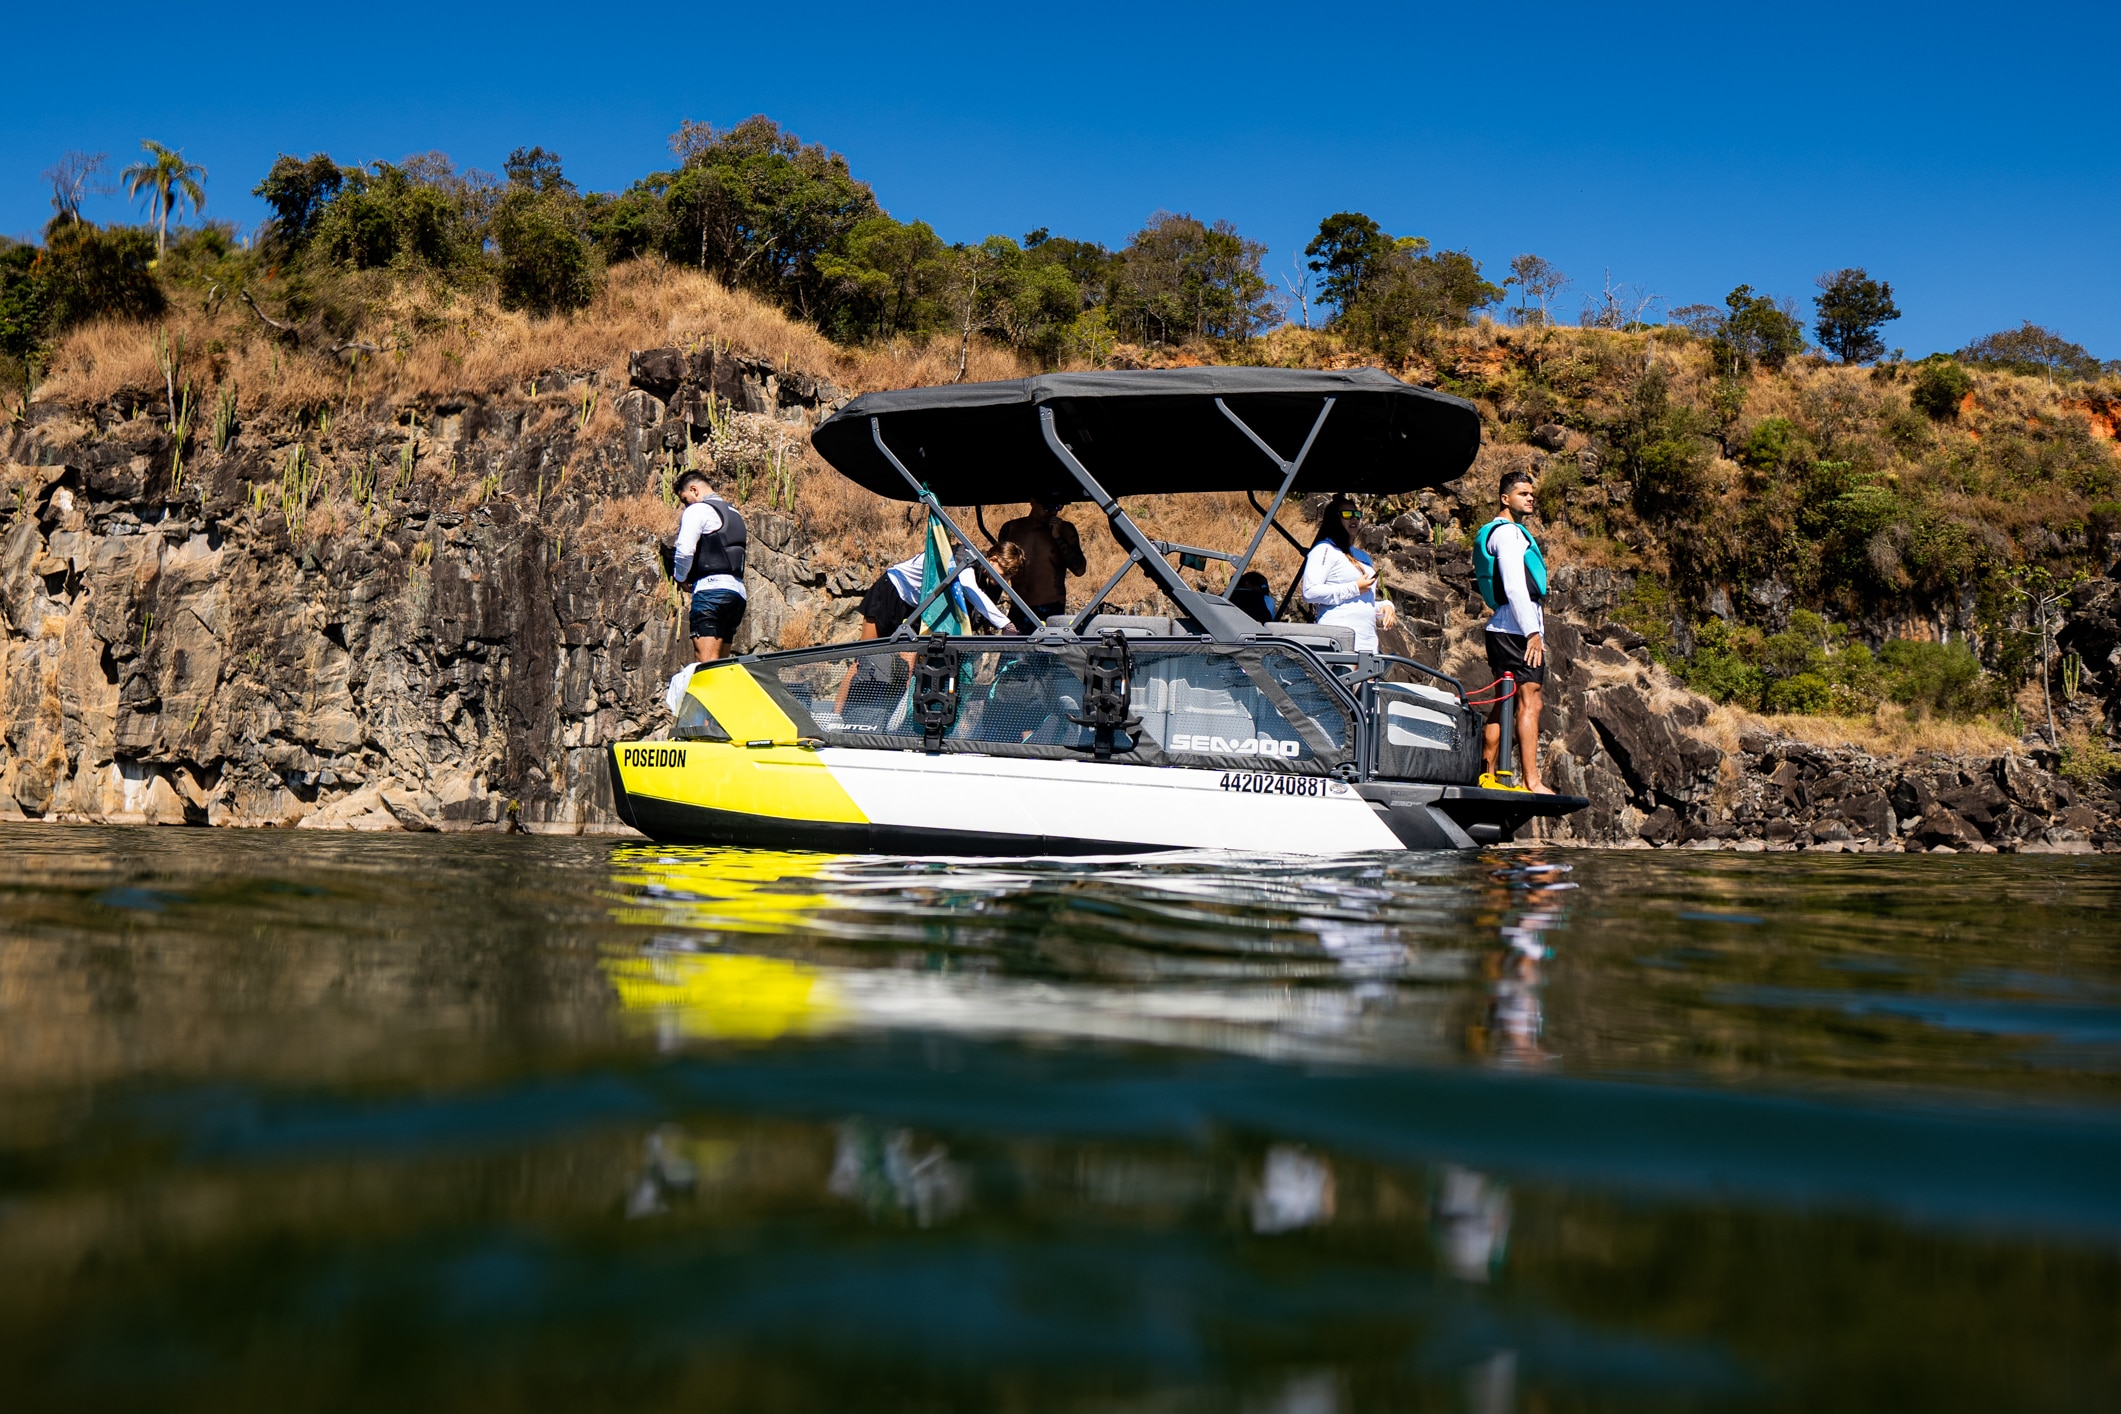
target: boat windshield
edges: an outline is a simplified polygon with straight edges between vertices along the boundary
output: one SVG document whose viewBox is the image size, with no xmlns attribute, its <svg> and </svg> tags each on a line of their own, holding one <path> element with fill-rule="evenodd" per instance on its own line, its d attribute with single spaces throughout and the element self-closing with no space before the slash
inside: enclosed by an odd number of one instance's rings
<svg viewBox="0 0 2121 1414">
<path fill-rule="evenodd" d="M 1135 643 L 1130 646 L 1129 716 L 1140 724 L 1115 736 L 1115 759 L 1141 764 L 1225 765 L 1322 775 L 1355 758 L 1350 719 L 1325 670 L 1298 650 L 1278 646 Z M 1081 722 L 1084 678 L 1098 645 L 967 648 L 957 652 L 957 711 L 942 735 L 943 748 L 997 755 L 1074 756 L 1092 749 L 1094 733 Z M 918 654 L 903 646 L 865 644 L 840 653 L 810 653 L 756 663 L 809 718 L 817 736 L 831 745 L 918 750 L 925 740 L 914 709 Z"/>
</svg>

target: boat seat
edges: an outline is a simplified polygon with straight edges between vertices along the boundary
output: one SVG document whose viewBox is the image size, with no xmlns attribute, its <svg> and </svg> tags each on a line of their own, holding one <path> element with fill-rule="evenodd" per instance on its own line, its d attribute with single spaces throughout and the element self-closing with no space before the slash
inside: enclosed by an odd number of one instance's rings
<svg viewBox="0 0 2121 1414">
<path fill-rule="evenodd" d="M 1248 636 L 1281 638 L 1296 641 L 1320 651 L 1350 653 L 1355 650 L 1355 637 L 1353 629 L 1336 625 L 1288 623 L 1262 623 Z"/>
</svg>

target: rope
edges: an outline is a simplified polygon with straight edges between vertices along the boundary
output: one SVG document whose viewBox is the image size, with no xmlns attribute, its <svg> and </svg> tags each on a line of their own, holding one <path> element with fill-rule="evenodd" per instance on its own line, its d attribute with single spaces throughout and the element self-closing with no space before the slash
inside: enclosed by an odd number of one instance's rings
<svg viewBox="0 0 2121 1414">
<path fill-rule="evenodd" d="M 1468 707 L 1487 707 L 1499 705 L 1510 700 L 1517 695 L 1517 684 L 1513 678 L 1496 679 L 1488 684 L 1467 694 L 1463 700 Z M 1508 690 L 1499 696 L 1491 698 L 1484 698 L 1477 695 L 1503 685 L 1506 681 L 1509 685 Z"/>
</svg>

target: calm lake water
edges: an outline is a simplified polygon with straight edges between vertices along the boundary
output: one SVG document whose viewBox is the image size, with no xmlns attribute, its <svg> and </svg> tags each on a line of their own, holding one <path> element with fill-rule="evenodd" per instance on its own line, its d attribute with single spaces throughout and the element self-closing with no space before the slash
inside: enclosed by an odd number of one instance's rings
<svg viewBox="0 0 2121 1414">
<path fill-rule="evenodd" d="M 24 1409 L 1210 1410 L 2121 1409 L 2121 860 L 1511 852 L 1466 858 L 945 863 L 481 837 L 393 837 L 0 826 L 0 1407 Z"/>
</svg>

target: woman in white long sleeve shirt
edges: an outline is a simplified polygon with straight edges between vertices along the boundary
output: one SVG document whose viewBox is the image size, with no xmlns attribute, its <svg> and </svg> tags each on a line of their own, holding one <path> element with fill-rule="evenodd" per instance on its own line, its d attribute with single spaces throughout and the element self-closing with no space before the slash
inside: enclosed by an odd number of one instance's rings
<svg viewBox="0 0 2121 1414">
<path fill-rule="evenodd" d="M 1355 541 L 1350 523 L 1360 524 L 1360 512 L 1351 502 L 1336 500 L 1328 509 L 1320 527 L 1319 536 L 1306 557 L 1300 590 L 1303 600 L 1313 608 L 1317 622 L 1352 629 L 1357 651 L 1378 652 L 1378 606 L 1374 591 L 1376 571 L 1363 565 L 1350 556 Z"/>
</svg>

